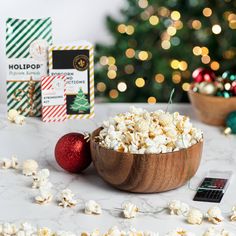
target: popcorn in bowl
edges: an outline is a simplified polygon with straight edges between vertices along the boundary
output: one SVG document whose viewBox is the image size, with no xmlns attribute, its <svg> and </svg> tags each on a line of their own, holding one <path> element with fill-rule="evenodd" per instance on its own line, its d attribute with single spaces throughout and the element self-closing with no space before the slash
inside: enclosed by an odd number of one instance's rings
<svg viewBox="0 0 236 236">
<path fill-rule="evenodd" d="M 160 110 L 149 112 L 144 109 L 140 108 L 131 107 L 129 112 L 119 114 L 103 122 L 102 129 L 97 138 L 100 145 L 106 148 L 121 152 L 140 154 L 149 153 L 164 153 L 176 151 L 185 148 L 187 148 L 203 140 L 203 136 L 202 131 L 194 127 L 190 121 L 189 117 L 181 115 L 177 112 L 171 113 Z"/>
</svg>

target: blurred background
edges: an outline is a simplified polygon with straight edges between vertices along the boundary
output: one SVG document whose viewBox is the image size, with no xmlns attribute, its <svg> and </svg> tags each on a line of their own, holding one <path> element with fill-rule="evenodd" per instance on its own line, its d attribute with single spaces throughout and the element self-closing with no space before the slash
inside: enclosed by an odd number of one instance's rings
<svg viewBox="0 0 236 236">
<path fill-rule="evenodd" d="M 190 88 L 191 76 L 192 71 L 199 67 L 211 68 L 218 75 L 227 70 L 235 69 L 236 45 L 236 0 L 112 0 L 92 1 L 72 0 L 48 1 L 44 0 L 38 1 L 23 0 L 19 1 L 9 0 L 0 5 L 1 25 L 4 25 L 4 17 L 37 17 L 52 16 L 53 23 L 54 42 L 66 42 L 81 39 L 89 40 L 97 46 L 95 55 L 96 69 L 95 77 L 97 102 L 145 102 L 152 103 L 168 101 L 172 89 L 175 88 L 174 102 L 188 102 L 186 91 Z M 5 81 L 4 66 L 4 40 L 1 40 L 0 70 L 1 79 Z M 1 88 L 1 101 L 5 101 L 5 84 Z M 4 38 L 4 29 L 0 29 L 1 38 Z"/>
<path fill-rule="evenodd" d="M 0 74 L 0 103 L 6 103 L 6 75 L 5 40 L 5 30 L 6 32 L 5 22 L 8 17 L 23 18 L 40 18 L 51 17 L 52 21 L 53 41 L 56 43 L 66 43 L 81 40 L 88 40 L 94 44 L 97 42 L 101 42 L 108 44 L 112 42 L 112 36 L 109 32 L 106 26 L 106 16 L 111 15 L 117 19 L 121 19 L 121 15 L 119 11 L 120 8 L 124 7 L 126 0 L 103 0 L 99 1 L 89 0 L 33 0 L 9 0 L 5 1 L 1 0 L 0 3 Z"/>
<path fill-rule="evenodd" d="M 199 67 L 207 67 L 214 71 L 217 75 L 221 75 L 224 71 L 234 69 L 236 63 L 235 59 L 236 45 L 236 13 L 235 9 L 236 5 L 236 0 L 126 0 L 124 6 L 121 11 L 122 17 L 118 20 L 112 16 L 107 17 L 106 23 L 114 42 L 110 45 L 106 44 L 97 44 L 96 50 L 97 54 L 96 61 L 99 61 L 96 72 L 97 94 L 105 98 L 110 101 L 123 102 L 145 102 L 152 103 L 168 101 L 172 89 L 175 88 L 175 92 L 174 101 L 181 102 L 187 102 L 186 91 L 190 89 L 191 75 L 193 70 Z"/>
</svg>

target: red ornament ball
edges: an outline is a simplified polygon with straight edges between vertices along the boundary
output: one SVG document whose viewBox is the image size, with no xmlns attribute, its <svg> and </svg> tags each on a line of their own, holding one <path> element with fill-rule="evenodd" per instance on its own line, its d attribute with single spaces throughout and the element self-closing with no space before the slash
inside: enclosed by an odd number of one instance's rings
<svg viewBox="0 0 236 236">
<path fill-rule="evenodd" d="M 55 158 L 58 164 L 65 170 L 69 172 L 75 173 L 79 173 L 85 169 L 90 165 L 91 161 L 90 146 L 88 140 L 86 140 L 83 134 L 77 133 L 68 133 L 59 139 L 55 147 Z"/>
<path fill-rule="evenodd" d="M 234 96 L 236 96 L 236 81 L 234 81 L 231 86 L 231 90 L 232 90 Z"/>
<path fill-rule="evenodd" d="M 205 68 L 197 68 L 197 69 L 193 71 L 192 76 L 194 80 L 194 82 L 198 83 L 205 82 L 213 82 L 216 78 L 215 74 L 212 70 Z"/>
</svg>

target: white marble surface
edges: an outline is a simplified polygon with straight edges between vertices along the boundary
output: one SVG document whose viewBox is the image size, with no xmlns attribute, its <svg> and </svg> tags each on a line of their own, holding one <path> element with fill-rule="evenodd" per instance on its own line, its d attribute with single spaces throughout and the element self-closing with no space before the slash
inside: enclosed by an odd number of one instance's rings
<svg viewBox="0 0 236 236">
<path fill-rule="evenodd" d="M 77 198 L 84 200 L 93 199 L 97 201 L 106 209 L 110 209 L 111 211 L 105 210 L 101 216 L 89 216 L 82 213 L 83 203 L 79 204 L 75 209 L 64 209 L 57 206 L 56 201 L 43 207 L 33 203 L 33 199 L 38 192 L 30 188 L 31 184 L 31 178 L 24 176 L 13 170 L 0 170 L 0 221 L 28 221 L 36 225 L 43 226 L 48 226 L 54 229 L 60 229 L 71 230 L 75 232 L 79 232 L 83 230 L 91 230 L 97 228 L 103 231 L 114 225 L 127 229 L 131 226 L 141 230 L 147 229 L 157 231 L 162 235 L 168 231 L 177 227 L 183 227 L 192 231 L 198 236 L 202 235 L 205 229 L 212 225 L 205 221 L 201 226 L 188 225 L 183 217 L 171 216 L 165 211 L 159 214 L 140 214 L 137 218 L 130 220 L 125 220 L 113 209 L 120 207 L 123 202 L 129 200 L 135 203 L 143 210 L 152 210 L 156 207 L 165 207 L 168 201 L 174 199 L 179 199 L 193 206 L 205 211 L 214 204 L 210 203 L 196 202 L 192 201 L 195 192 L 186 185 L 176 190 L 158 194 L 132 194 L 118 191 L 109 186 L 100 179 L 92 166 L 84 173 L 79 175 L 74 175 L 64 172 L 56 163 L 54 159 L 54 147 L 58 138 L 65 134 L 70 132 L 91 131 L 98 127 L 100 123 L 111 115 L 128 110 L 129 104 L 100 104 L 96 106 L 96 114 L 94 119 L 90 120 L 80 120 L 66 121 L 65 123 L 51 124 L 41 122 L 38 118 L 27 118 L 27 123 L 23 126 L 19 126 L 9 123 L 6 118 L 6 106 L 0 106 L 0 157 L 9 157 L 15 153 L 21 161 L 25 159 L 36 159 L 39 163 L 41 168 L 48 168 L 51 172 L 51 181 L 54 185 L 54 196 L 58 197 L 60 190 L 68 187 L 76 194 Z M 201 165 L 196 175 L 191 181 L 192 188 L 196 188 L 197 185 L 208 170 L 231 170 L 235 172 L 236 166 L 236 136 L 225 137 L 222 133 L 222 128 L 213 127 L 203 124 L 196 120 L 192 109 L 190 105 L 172 105 L 170 109 L 190 116 L 194 124 L 202 129 L 204 133 L 204 148 Z M 234 176 L 230 185 L 220 205 L 227 219 L 232 205 L 236 204 L 236 181 Z M 236 233 L 236 222 L 233 223 L 226 219 L 224 223 L 220 226 L 233 232 Z M 136 105 L 151 110 L 165 108 L 165 104 L 150 105 L 142 104 Z"/>
</svg>

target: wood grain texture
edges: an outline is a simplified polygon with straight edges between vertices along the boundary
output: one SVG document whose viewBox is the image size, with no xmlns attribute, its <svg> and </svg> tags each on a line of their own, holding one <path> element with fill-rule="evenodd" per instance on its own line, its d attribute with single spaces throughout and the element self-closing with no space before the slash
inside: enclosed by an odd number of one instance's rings
<svg viewBox="0 0 236 236">
<path fill-rule="evenodd" d="M 231 112 L 236 110 L 236 99 L 235 97 L 229 98 L 225 98 L 213 96 L 204 95 L 199 93 L 194 92 L 190 90 L 188 93 L 189 98 L 193 106 L 198 119 L 207 124 L 211 125 L 220 126 L 224 126 L 225 124 L 225 120 L 228 114 Z"/>
<path fill-rule="evenodd" d="M 174 152 L 162 154 L 139 154 L 123 153 L 108 149 L 101 146 L 95 141 L 95 137 L 100 133 L 101 127 L 92 133 L 90 145 L 91 145 L 91 154 L 94 165 L 99 175 L 107 182 L 116 188 L 130 192 L 145 193 L 161 192 L 177 188 L 185 184 L 196 172 L 199 166 L 202 154 L 203 142 L 198 143 L 189 148 Z"/>
</svg>

